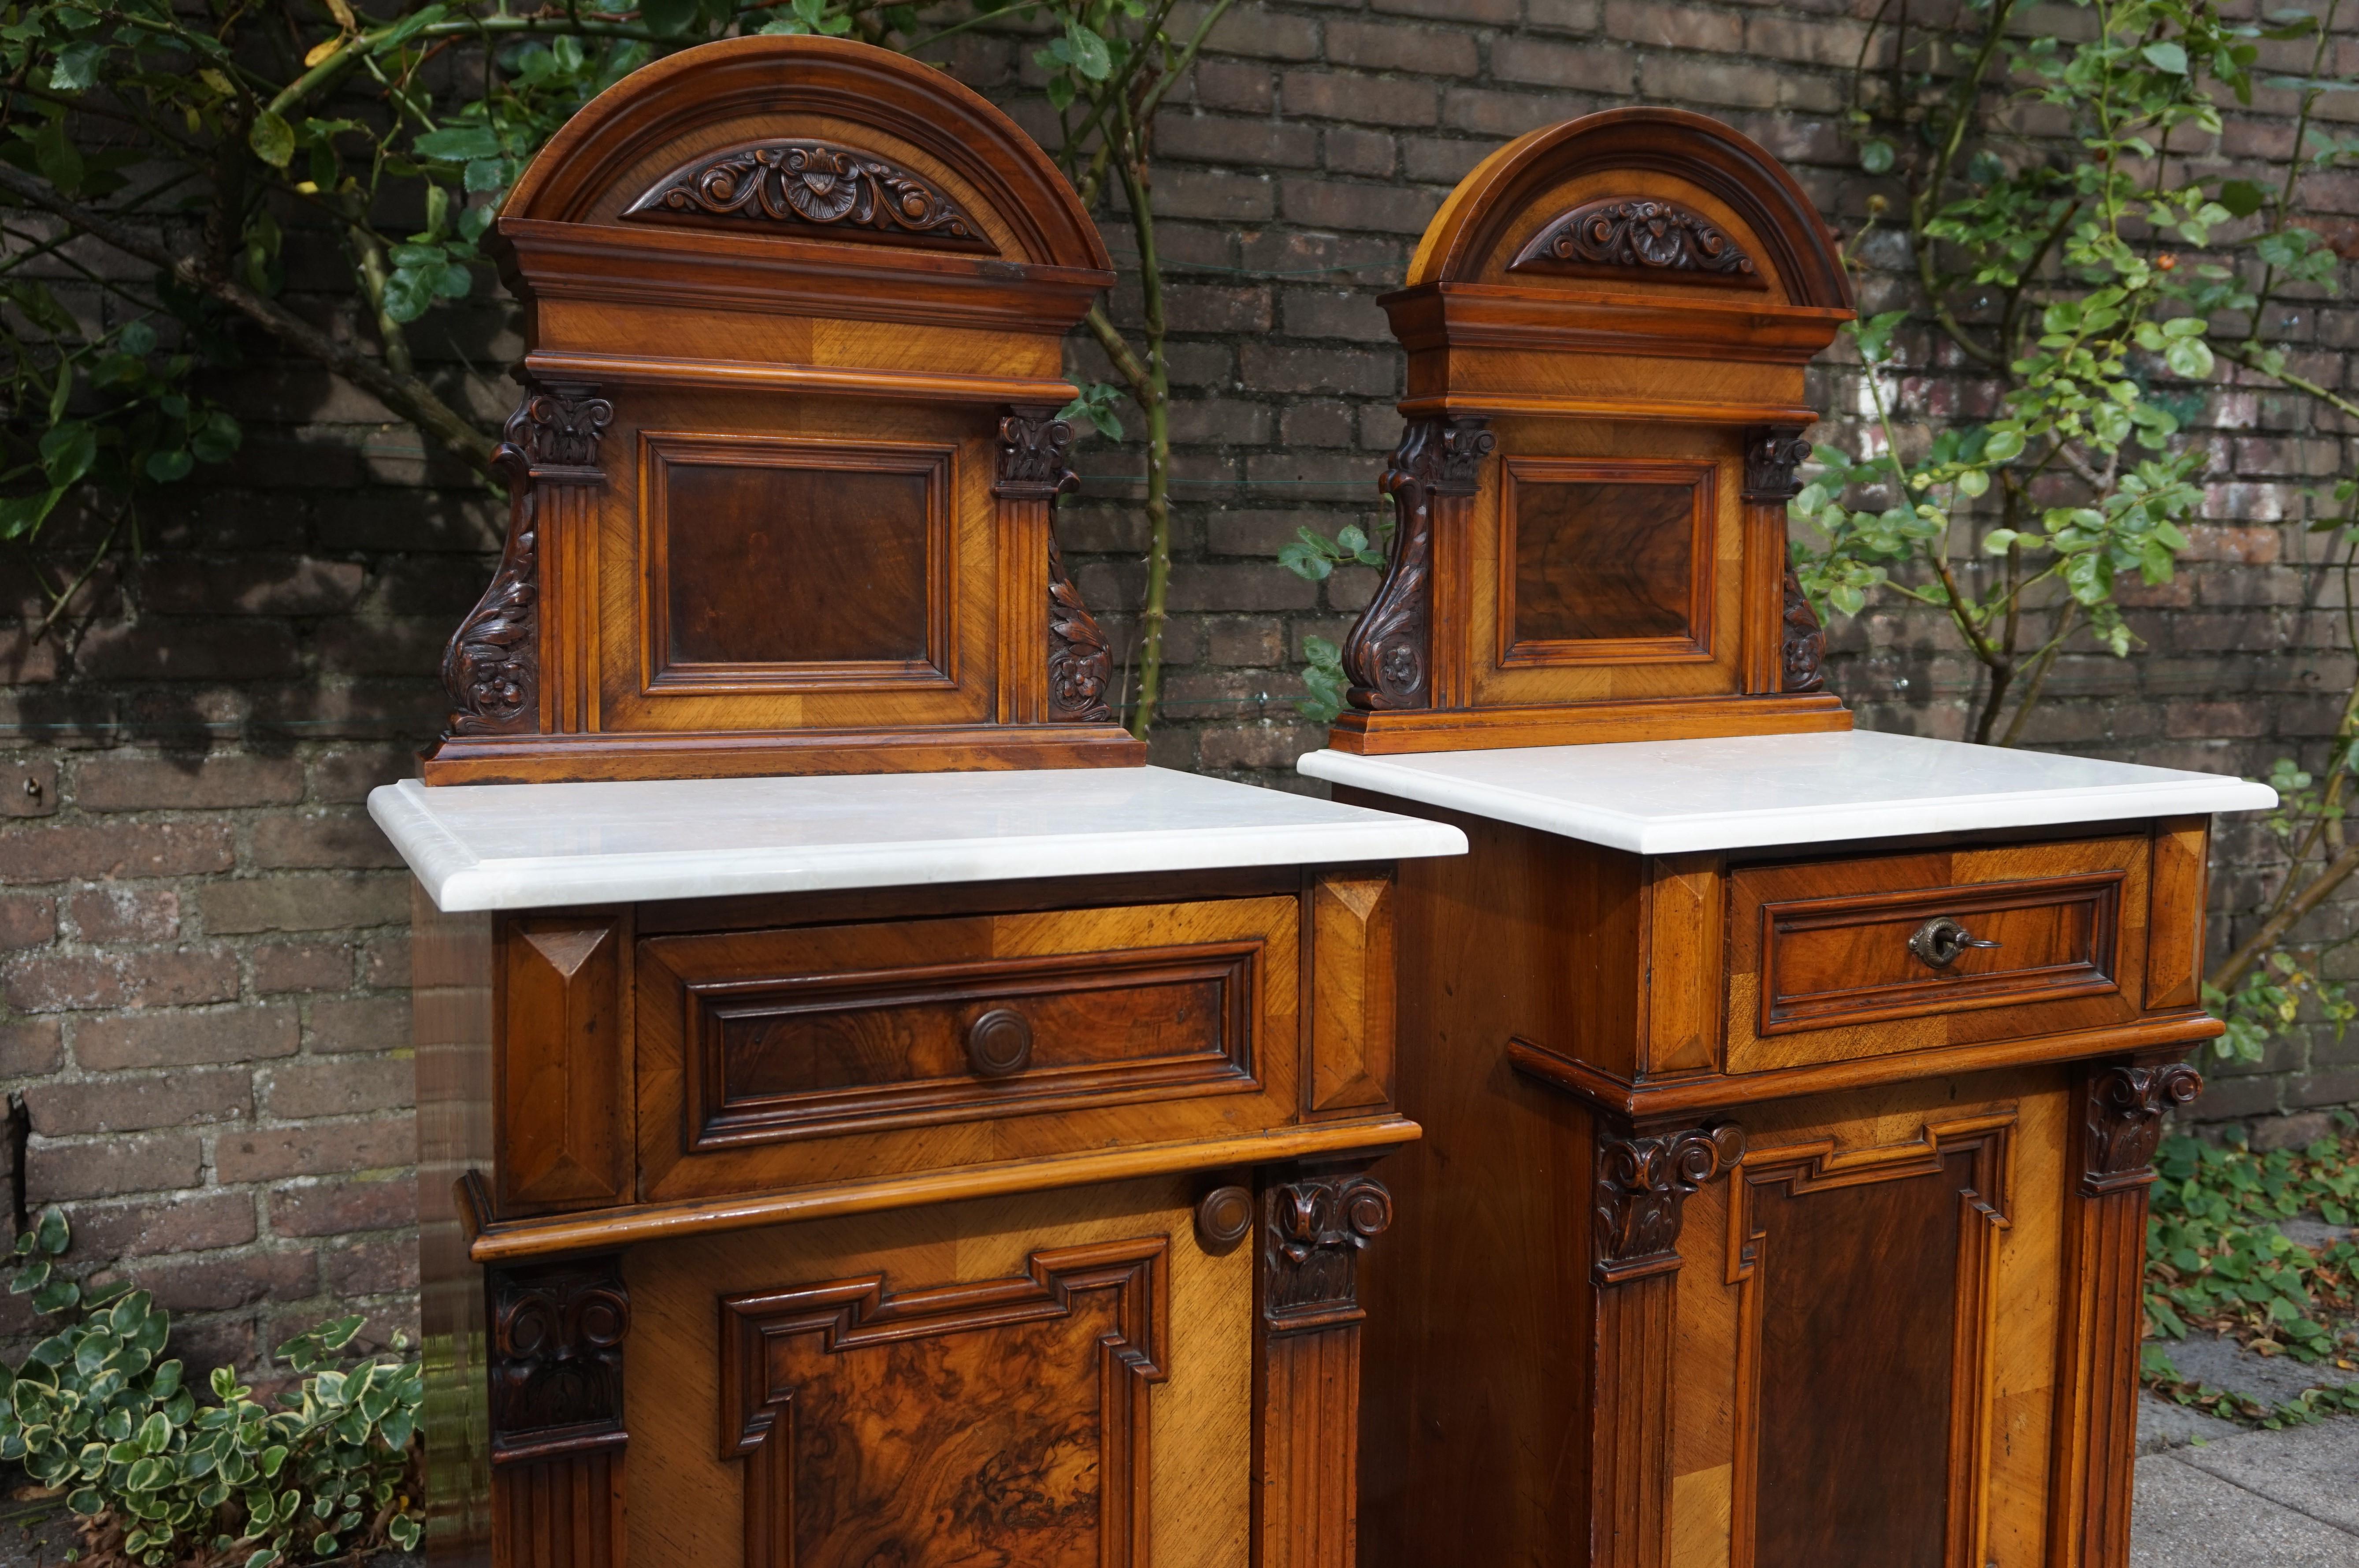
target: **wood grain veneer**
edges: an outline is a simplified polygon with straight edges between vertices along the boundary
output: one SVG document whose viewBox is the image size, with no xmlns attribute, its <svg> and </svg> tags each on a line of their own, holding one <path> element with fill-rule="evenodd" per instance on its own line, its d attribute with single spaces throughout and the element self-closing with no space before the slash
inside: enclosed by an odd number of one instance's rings
<svg viewBox="0 0 2359 1568">
<path fill-rule="evenodd" d="M 1397 887 L 1402 1032 L 1399 1104 L 1426 1131 L 1384 1167 L 1401 1215 L 1389 1246 L 1370 1261 L 1362 1436 L 1364 1568 L 1461 1560 L 1739 1568 L 1837 1562 L 2014 1568 L 2063 1562 L 2124 1568 L 2143 1185 L 2163 1109 L 2193 1092 L 2191 1071 L 2160 1065 L 2219 1026 L 2190 1010 L 2145 1007 L 2147 951 L 2190 928 L 2186 879 L 2156 869 L 2190 852 L 2182 821 L 1881 854 L 1867 845 L 1645 858 L 1395 800 L 1390 808 L 1458 823 L 1471 838 L 1468 857 L 1404 865 Z M 1887 1049 L 1745 1072 L 1738 1043 L 1809 1038 L 1758 1033 L 1758 995 L 1737 989 L 1766 906 L 1831 911 L 1831 929 L 1933 888 L 1970 900 L 2004 886 L 2048 899 L 2092 876 L 2114 892 L 2110 982 L 2101 997 L 2015 998 L 1951 1013 L 1939 998 L 1836 1031 Z M 2093 928 L 2056 918 L 2008 940 L 2071 936 L 2083 952 Z"/>
<path fill-rule="evenodd" d="M 431 1561 L 473 1568 L 1352 1568 L 1355 1555 L 1361 1254 L 1389 1228 L 1393 1204 L 1373 1164 L 1419 1130 L 1395 1110 L 1395 871 L 1375 862 L 1060 877 L 442 916 L 420 894 L 416 923 Z M 1098 233 L 1051 162 L 995 107 L 929 66 L 843 39 L 754 36 L 679 52 L 636 73 L 570 120 L 510 192 L 490 243 L 526 312 L 525 388 L 495 460 L 511 504 L 501 562 L 445 656 L 450 727 L 425 761 L 427 784 L 1141 764 L 1146 749 L 1115 723 L 1113 653 L 1059 553 L 1052 508 L 1073 485 L 1061 340 L 1114 277 Z"/>
</svg>

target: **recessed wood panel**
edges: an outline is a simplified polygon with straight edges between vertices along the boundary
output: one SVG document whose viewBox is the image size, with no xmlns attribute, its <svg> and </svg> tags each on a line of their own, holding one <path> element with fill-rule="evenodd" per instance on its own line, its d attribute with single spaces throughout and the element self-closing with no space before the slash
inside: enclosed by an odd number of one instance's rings
<svg viewBox="0 0 2359 1568">
<path fill-rule="evenodd" d="M 1985 1527 L 1992 1373 L 1989 1329 L 1998 1236 L 2009 1224 L 2008 1163 L 2017 1116 L 2011 1106 L 1953 1120 L 1920 1123 L 1916 1136 L 1859 1149 L 1838 1137 L 1747 1152 L 1736 1181 L 1731 1280 L 1743 1282 L 1734 1537 L 1746 1568 L 1815 1568 L 1853 1563 L 1884 1568 L 1979 1568 Z"/>
<path fill-rule="evenodd" d="M 951 681 L 948 450 L 915 446 L 645 433 L 643 518 L 647 577 L 644 664 L 649 690 L 942 685 Z"/>
<path fill-rule="evenodd" d="M 1709 658 L 1713 590 L 1713 466 L 1708 463 L 1636 463 L 1519 458 L 1506 462 L 1501 513 L 1499 661 L 1503 666 Z"/>
<path fill-rule="evenodd" d="M 1961 1187 L 1969 1156 L 1951 1155 L 1939 1173 L 1800 1196 L 1774 1187 L 1756 1199 L 1767 1263 L 1763 1282 L 1756 1568 L 1822 1568 L 1832 1563 L 1874 1563 L 1878 1568 L 1944 1568 L 1945 1512 Z"/>
<path fill-rule="evenodd" d="M 875 1564 L 1024 1563 L 1029 1568 L 1129 1568 L 1145 1564 L 1151 1513 L 1147 1386 L 1164 1379 L 1168 1238 L 1158 1236 L 1032 1253 L 1021 1277 L 903 1292 L 881 1274 L 731 1297 L 723 1302 L 722 1390 L 724 1432 L 734 1452 L 746 1456 L 745 1560 L 748 1568 L 875 1568 Z"/>
</svg>

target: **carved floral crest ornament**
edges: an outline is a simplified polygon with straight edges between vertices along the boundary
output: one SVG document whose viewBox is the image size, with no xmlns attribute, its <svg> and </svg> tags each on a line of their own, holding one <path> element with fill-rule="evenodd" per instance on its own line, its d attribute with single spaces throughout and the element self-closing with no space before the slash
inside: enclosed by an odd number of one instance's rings
<svg viewBox="0 0 2359 1568">
<path fill-rule="evenodd" d="M 703 156 L 665 176 L 625 210 L 625 218 L 732 218 L 799 227 L 809 225 L 829 230 L 837 237 L 887 240 L 982 250 L 996 249 L 949 195 L 908 168 L 864 151 L 817 141 L 740 146 Z"/>
<path fill-rule="evenodd" d="M 1680 204 L 1654 199 L 1614 199 L 1586 203 L 1546 224 L 1507 265 L 1508 272 L 1617 269 L 1673 273 L 1698 279 L 1754 287 L 1767 287 L 1751 257 L 1707 217 Z"/>
</svg>

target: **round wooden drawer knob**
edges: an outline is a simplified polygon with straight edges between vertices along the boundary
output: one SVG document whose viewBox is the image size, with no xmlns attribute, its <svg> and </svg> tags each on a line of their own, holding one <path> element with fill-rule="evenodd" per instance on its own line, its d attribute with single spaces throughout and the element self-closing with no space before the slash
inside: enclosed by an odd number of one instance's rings
<svg viewBox="0 0 2359 1568">
<path fill-rule="evenodd" d="M 1019 1073 L 1028 1065 L 1033 1043 L 1031 1027 L 1022 1015 L 1012 1009 L 999 1008 L 986 1011 L 974 1020 L 968 1033 L 967 1047 L 972 1072 L 981 1077 L 1002 1077 Z"/>
<path fill-rule="evenodd" d="M 1213 1189 L 1201 1199 L 1195 1210 L 1195 1228 L 1200 1245 L 1205 1252 L 1219 1256 L 1234 1249 L 1249 1234 L 1254 1219 L 1254 1204 L 1251 1193 L 1242 1185 L 1226 1185 Z"/>
</svg>

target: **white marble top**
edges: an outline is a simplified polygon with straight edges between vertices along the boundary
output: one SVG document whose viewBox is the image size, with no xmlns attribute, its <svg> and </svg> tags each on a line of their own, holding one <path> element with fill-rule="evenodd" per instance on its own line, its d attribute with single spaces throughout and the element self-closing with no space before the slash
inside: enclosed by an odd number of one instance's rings
<svg viewBox="0 0 2359 1568">
<path fill-rule="evenodd" d="M 1452 827 L 1152 767 L 428 787 L 414 779 L 374 790 L 369 811 L 441 910 L 452 912 L 1077 875 L 1381 860 L 1464 853 L 1466 838 Z"/>
<path fill-rule="evenodd" d="M 1647 855 L 2005 827 L 2260 809 L 2277 803 L 2270 787 L 2233 777 L 1861 730 L 1372 756 L 1321 750 L 1300 758 L 1299 770 L 1313 777 Z"/>
</svg>

